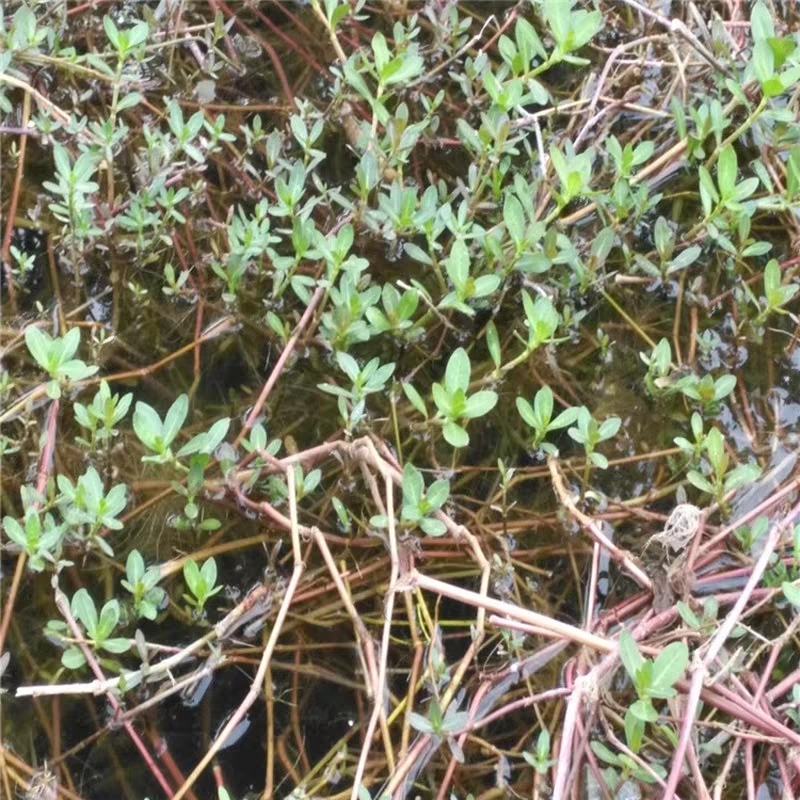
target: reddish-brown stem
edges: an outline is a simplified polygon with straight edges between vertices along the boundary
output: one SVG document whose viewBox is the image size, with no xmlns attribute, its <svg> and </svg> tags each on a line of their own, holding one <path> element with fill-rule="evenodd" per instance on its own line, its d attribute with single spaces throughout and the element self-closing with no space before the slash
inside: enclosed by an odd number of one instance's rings
<svg viewBox="0 0 800 800">
<path fill-rule="evenodd" d="M 281 61 L 271 44 L 257 34 L 241 21 L 236 12 L 230 9 L 223 0 L 215 0 L 216 5 L 220 7 L 230 19 L 234 19 L 237 26 L 244 32 L 255 40 L 269 56 L 282 87 L 283 93 L 290 108 L 294 108 L 294 96 L 285 74 Z"/>
<path fill-rule="evenodd" d="M 753 592 L 767 567 L 768 563 L 784 532 L 800 514 L 800 504 L 797 504 L 787 516 L 778 523 L 774 523 L 768 535 L 763 549 L 739 598 L 715 633 L 701 658 L 697 657 L 692 668 L 692 676 L 686 710 L 682 723 L 678 745 L 674 755 L 668 780 L 662 796 L 665 800 L 669 800 L 673 795 L 681 776 L 684 758 L 694 727 L 698 706 L 706 676 L 739 619 Z"/>
<path fill-rule="evenodd" d="M 247 2 L 248 6 L 271 31 L 291 48 L 301 55 L 304 60 L 315 70 L 321 74 L 327 75 L 327 69 L 321 65 L 304 49 L 291 37 L 284 33 L 278 25 L 271 20 L 255 5 L 251 2 Z"/>
<path fill-rule="evenodd" d="M 235 441 L 234 446 L 238 446 L 255 423 L 263 408 L 269 395 L 281 374 L 302 333 L 312 317 L 317 306 L 324 296 L 324 289 L 318 287 L 314 292 L 295 330 L 283 350 L 263 388 L 247 419 Z"/>
<path fill-rule="evenodd" d="M 72 615 L 66 595 L 58 588 L 56 580 L 54 577 L 55 599 L 56 605 L 78 643 L 90 668 L 100 682 L 105 682 L 105 677 L 92 651 L 88 646 L 78 624 Z M 159 768 L 131 723 L 123 720 L 123 726 L 168 799 L 172 797 L 172 788 Z M 115 713 L 119 713 L 122 709 L 120 702 L 112 691 L 106 693 L 108 701 Z"/>
</svg>

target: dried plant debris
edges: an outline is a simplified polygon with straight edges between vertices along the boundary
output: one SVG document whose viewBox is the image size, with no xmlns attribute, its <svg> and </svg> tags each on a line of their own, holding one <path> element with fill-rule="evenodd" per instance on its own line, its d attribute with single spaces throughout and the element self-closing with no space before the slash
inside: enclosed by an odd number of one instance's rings
<svg viewBox="0 0 800 800">
<path fill-rule="evenodd" d="M 3 716 L 0 794 L 75 798 L 418 797 L 769 797 L 800 796 L 797 623 L 800 604 L 800 525 L 796 477 L 800 170 L 800 17 L 791 3 L 657 3 L 560 0 L 486 2 L 130 3 L 14 0 L 0 10 L 0 334 L 1 572 L 0 628 Z"/>
</svg>

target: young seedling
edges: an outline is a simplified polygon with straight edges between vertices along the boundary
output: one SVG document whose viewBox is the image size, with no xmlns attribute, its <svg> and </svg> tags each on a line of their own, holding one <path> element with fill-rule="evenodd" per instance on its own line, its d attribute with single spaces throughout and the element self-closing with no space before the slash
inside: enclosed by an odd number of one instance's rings
<svg viewBox="0 0 800 800">
<path fill-rule="evenodd" d="M 635 641 L 628 631 L 623 631 L 619 638 L 619 655 L 626 670 L 632 681 L 638 698 L 630 707 L 630 713 L 643 723 L 655 723 L 660 715 L 653 704 L 653 700 L 672 698 L 676 695 L 675 684 L 683 675 L 688 664 L 689 655 L 687 645 L 682 641 L 677 641 L 670 644 L 653 660 L 645 659 L 639 651 Z"/>
<path fill-rule="evenodd" d="M 737 381 L 736 376 L 728 374 L 721 376 L 715 380 L 710 374 L 705 374 L 701 380 L 694 375 L 686 376 L 675 383 L 674 387 L 688 398 L 700 404 L 704 414 L 713 414 L 718 408 L 722 400 L 732 393 Z"/>
<path fill-rule="evenodd" d="M 500 276 L 492 274 L 484 275 L 475 278 L 470 275 L 470 258 L 466 244 L 461 240 L 457 240 L 453 245 L 449 256 L 445 261 L 445 268 L 453 286 L 454 290 L 445 296 L 439 304 L 440 309 L 453 308 L 469 316 L 474 316 L 475 310 L 467 302 L 481 299 L 490 295 L 497 291 L 501 281 Z"/>
<path fill-rule="evenodd" d="M 635 147 L 629 142 L 622 147 L 619 141 L 615 136 L 611 135 L 606 139 L 606 147 L 613 160 L 618 177 L 624 180 L 631 179 L 633 168 L 647 162 L 653 154 L 655 147 L 654 142 L 648 141 L 639 142 Z"/>
<path fill-rule="evenodd" d="M 755 546 L 761 538 L 767 531 L 769 527 L 769 518 L 762 514 L 749 524 L 738 527 L 734 532 L 734 537 L 739 544 L 743 552 L 749 555 L 753 555 Z"/>
<path fill-rule="evenodd" d="M 615 437 L 621 425 L 621 419 L 617 417 L 610 417 L 601 423 L 597 422 L 586 407 L 577 408 L 576 426 L 568 429 L 568 433 L 572 439 L 584 447 L 586 459 L 582 485 L 584 493 L 588 482 L 592 464 L 600 469 L 607 469 L 608 461 L 606 457 L 596 451 L 596 447 L 601 443 Z"/>
<path fill-rule="evenodd" d="M 88 447 L 93 453 L 98 442 L 108 442 L 120 432 L 115 428 L 126 415 L 129 409 L 133 395 L 129 393 L 123 396 L 112 394 L 106 381 L 101 381 L 100 386 L 90 405 L 84 405 L 78 402 L 73 403 L 73 408 L 76 420 L 81 427 L 86 428 L 90 434 L 89 440 L 78 437 L 75 441 Z"/>
<path fill-rule="evenodd" d="M 649 784 L 655 784 L 659 777 L 663 780 L 666 776 L 666 769 L 660 764 L 650 764 L 651 772 L 646 769 L 627 753 L 616 753 L 601 742 L 593 741 L 590 745 L 597 758 L 610 766 L 603 773 L 607 786 L 618 796 L 622 796 L 621 789 L 630 778 Z"/>
<path fill-rule="evenodd" d="M 757 327 L 764 325 L 768 318 L 774 314 L 789 314 L 784 307 L 794 298 L 800 287 L 794 283 L 782 284 L 782 274 L 777 260 L 771 259 L 765 267 L 763 284 L 764 288 L 764 296 L 762 300 L 755 300 L 756 307 L 760 310 L 752 324 Z"/>
<path fill-rule="evenodd" d="M 544 441 L 545 437 L 551 432 L 569 426 L 577 419 L 579 411 L 578 407 L 570 407 L 561 412 L 553 420 L 553 394 L 548 386 L 543 386 L 535 395 L 533 405 L 521 397 L 516 398 L 517 409 L 524 422 L 533 429 L 533 437 L 529 445 L 535 450 L 540 450 L 549 455 L 557 455 L 558 451 L 554 445 Z"/>
<path fill-rule="evenodd" d="M 555 217 L 561 209 L 573 200 L 589 193 L 592 174 L 593 151 L 589 149 L 580 153 L 576 153 L 572 142 L 567 139 L 564 153 L 555 145 L 550 145 L 550 157 L 559 181 L 559 190 L 554 189 L 553 193 L 557 203 L 557 207 L 551 215 Z M 555 0 L 555 4 L 563 4 L 562 0 Z"/>
<path fill-rule="evenodd" d="M 88 366 L 81 360 L 72 358 L 80 345 L 80 328 L 74 327 L 63 337 L 53 338 L 36 326 L 30 325 L 25 330 L 25 341 L 29 351 L 42 369 L 49 374 L 51 379 L 46 388 L 47 396 L 54 400 L 60 398 L 62 389 L 69 384 L 84 380 L 97 372 L 99 368 L 95 366 Z"/>
<path fill-rule="evenodd" d="M 251 429 L 249 438 L 242 440 L 242 447 L 249 453 L 258 453 L 258 451 L 263 451 L 269 456 L 275 456 L 280 450 L 282 443 L 280 439 L 275 439 L 268 441 L 267 430 L 261 422 L 257 422 Z M 257 479 L 258 475 L 257 468 L 266 465 L 266 461 L 258 454 L 252 463 L 254 471 L 252 480 Z M 243 488 L 249 488 L 248 484 L 244 483 Z"/>
<path fill-rule="evenodd" d="M 156 566 L 145 568 L 144 560 L 138 550 L 131 550 L 126 563 L 126 579 L 121 580 L 122 586 L 131 593 L 133 597 L 134 611 L 138 617 L 150 620 L 155 620 L 159 609 L 166 598 L 166 592 L 156 584 L 162 579 L 160 569 Z"/>
<path fill-rule="evenodd" d="M 179 433 L 188 413 L 189 403 L 187 394 L 182 394 L 177 398 L 168 411 L 163 421 L 155 410 L 145 402 L 137 402 L 133 417 L 133 427 L 138 438 L 148 449 L 154 451 L 155 455 L 142 456 L 142 461 L 160 464 L 168 463 L 174 460 L 170 445 Z"/>
<path fill-rule="evenodd" d="M 701 491 L 712 495 L 722 509 L 726 511 L 725 497 L 728 493 L 755 480 L 761 472 L 760 468 L 754 464 L 741 464 L 729 471 L 730 458 L 725 448 L 725 440 L 718 428 L 711 428 L 705 439 L 705 454 L 711 469 L 711 475 L 707 477 L 698 470 L 690 470 L 686 475 L 690 483 Z"/>
<path fill-rule="evenodd" d="M 102 232 L 94 226 L 94 216 L 96 205 L 94 194 L 99 190 L 99 186 L 93 179 L 98 167 L 99 155 L 87 149 L 72 162 L 66 147 L 56 143 L 53 152 L 57 181 L 44 181 L 42 186 L 58 198 L 57 202 L 50 203 L 49 207 L 55 217 L 64 224 L 74 242 L 79 242 Z M 77 251 L 73 249 L 72 256 L 77 256 Z"/>
<path fill-rule="evenodd" d="M 112 635 L 120 619 L 120 608 L 118 600 L 113 599 L 105 603 L 99 614 L 91 595 L 83 588 L 77 591 L 71 601 L 71 613 L 85 630 L 87 643 L 96 651 L 103 650 L 115 654 L 127 652 L 130 648 L 130 640 L 126 638 L 113 638 Z M 62 655 L 62 664 L 69 669 L 78 669 L 85 664 L 85 656 L 78 646 L 69 646 Z"/>
<path fill-rule="evenodd" d="M 117 517 L 124 510 L 127 500 L 127 485 L 118 483 L 105 493 L 102 479 L 93 467 L 89 467 L 74 485 L 65 475 L 58 475 L 56 481 L 60 493 L 56 500 L 61 512 L 66 529 L 77 538 L 97 547 L 107 555 L 112 556 L 114 551 L 101 534 L 103 530 L 122 530 L 123 524 Z"/>
<path fill-rule="evenodd" d="M 401 527 L 410 530 L 419 527 L 427 536 L 443 536 L 447 529 L 445 523 L 433 516 L 446 502 L 449 497 L 449 483 L 445 478 L 434 481 L 426 491 L 422 473 L 408 462 L 404 467 L 402 485 L 403 499 L 401 511 Z M 387 528 L 388 522 L 385 516 L 378 515 L 371 518 L 371 524 L 379 528 Z"/>
<path fill-rule="evenodd" d="M 468 396 L 471 368 L 469 357 L 463 348 L 459 348 L 451 356 L 448 362 L 443 383 L 434 383 L 432 387 L 433 398 L 443 425 L 443 434 L 446 441 L 455 448 L 466 447 L 469 443 L 469 437 L 466 428 L 467 420 L 481 417 L 490 412 L 497 403 L 497 394 L 490 390 L 482 390 Z"/>
<path fill-rule="evenodd" d="M 703 601 L 702 610 L 702 617 L 698 616 L 691 607 L 682 601 L 678 601 L 676 606 L 684 622 L 691 628 L 704 636 L 711 635 L 716 630 L 719 605 L 717 600 L 714 596 L 710 596 Z"/>
<path fill-rule="evenodd" d="M 720 151 L 717 166 L 717 182 L 716 186 L 706 166 L 700 166 L 698 171 L 700 196 L 705 217 L 703 222 L 712 235 L 718 234 L 717 225 L 712 224 L 715 220 L 718 225 L 727 225 L 726 216 L 733 215 L 734 217 L 744 210 L 742 203 L 755 192 L 759 184 L 759 179 L 755 177 L 747 178 L 737 184 L 736 180 L 738 173 L 738 159 L 733 145 L 728 144 Z"/>
<path fill-rule="evenodd" d="M 534 301 L 527 292 L 523 290 L 522 295 L 523 307 L 525 315 L 525 322 L 528 332 L 524 357 L 527 358 L 530 354 L 543 345 L 554 342 L 553 337 L 560 322 L 560 316 L 552 302 L 548 297 L 540 296 Z"/>
<path fill-rule="evenodd" d="M 421 733 L 441 738 L 445 738 L 452 753 L 459 763 L 464 763 L 464 755 L 454 736 L 462 731 L 469 721 L 469 712 L 458 711 L 458 704 L 454 702 L 449 705 L 443 716 L 438 700 L 434 698 L 429 705 L 427 717 L 413 711 L 409 715 L 410 726 Z"/>
<path fill-rule="evenodd" d="M 647 372 L 645 376 L 645 385 L 649 393 L 654 397 L 664 396 L 669 387 L 669 376 L 671 369 L 671 347 L 669 341 L 663 337 L 654 348 L 649 356 L 643 352 L 639 354 L 642 361 L 647 367 Z"/>
<path fill-rule="evenodd" d="M 385 283 L 381 291 L 382 311 L 375 306 L 368 308 L 366 312 L 366 317 L 377 333 L 389 333 L 396 336 L 402 335 L 410 330 L 413 324 L 412 319 L 417 309 L 419 300 L 419 293 L 414 287 L 406 290 L 401 294 L 391 283 Z"/>
<path fill-rule="evenodd" d="M 386 384 L 396 368 L 394 363 L 381 365 L 378 356 L 372 359 L 361 369 L 354 357 L 342 351 L 336 353 L 337 363 L 351 381 L 351 388 L 347 389 L 331 384 L 318 384 L 318 388 L 327 393 L 336 396 L 340 414 L 348 431 L 352 430 L 365 416 L 365 399 L 367 395 L 385 391 Z"/>
<path fill-rule="evenodd" d="M 54 517 L 50 514 L 45 514 L 43 526 L 38 512 L 30 506 L 26 511 L 24 521 L 22 525 L 13 517 L 7 516 L 3 519 L 3 527 L 11 542 L 27 554 L 28 560 L 28 567 L 35 572 L 39 572 L 45 569 L 48 564 L 55 564 L 57 560 L 63 535 L 63 528 L 55 523 Z"/>
<path fill-rule="evenodd" d="M 214 559 L 209 557 L 200 569 L 194 560 L 188 559 L 184 562 L 183 571 L 184 579 L 190 594 L 183 593 L 183 599 L 194 609 L 196 616 L 202 616 L 205 605 L 209 599 L 222 590 L 222 586 L 216 586 L 217 574 L 217 567 Z"/>
<path fill-rule="evenodd" d="M 538 736 L 536 747 L 534 752 L 523 751 L 523 756 L 526 762 L 541 776 L 546 775 L 557 761 L 551 758 L 551 752 L 550 735 L 548 730 L 543 728 Z"/>
<path fill-rule="evenodd" d="M 690 245 L 675 256 L 676 239 L 674 231 L 663 217 L 658 217 L 654 227 L 654 242 L 658 258 L 658 264 L 654 264 L 651 260 L 641 255 L 635 255 L 635 262 L 645 273 L 659 281 L 666 282 L 674 275 L 685 269 L 696 261 L 701 253 L 701 247 L 697 245 Z"/>
<path fill-rule="evenodd" d="M 295 485 L 296 497 L 298 502 L 310 494 L 319 486 L 321 479 L 321 473 L 320 469 L 313 469 L 307 474 L 304 473 L 300 464 L 296 464 L 294 468 L 295 474 Z M 288 486 L 283 478 L 276 476 L 272 476 L 268 481 L 269 492 L 273 503 L 278 504 L 285 502 L 288 497 Z"/>
<path fill-rule="evenodd" d="M 754 42 L 751 59 L 747 71 L 756 78 L 761 88 L 763 97 L 761 106 L 766 99 L 780 95 L 795 85 L 800 77 L 800 69 L 796 62 L 790 62 L 787 69 L 780 71 L 787 63 L 787 58 L 796 48 L 795 42 L 789 37 L 776 37 L 772 15 L 765 4 L 760 0 L 753 7 L 751 14 L 751 29 Z"/>
<path fill-rule="evenodd" d="M 699 462 L 706 445 L 706 434 L 704 433 L 703 420 L 699 413 L 693 412 L 690 422 L 694 443 L 683 437 L 675 437 L 673 441 L 690 459 L 690 464 L 695 464 Z"/>
</svg>

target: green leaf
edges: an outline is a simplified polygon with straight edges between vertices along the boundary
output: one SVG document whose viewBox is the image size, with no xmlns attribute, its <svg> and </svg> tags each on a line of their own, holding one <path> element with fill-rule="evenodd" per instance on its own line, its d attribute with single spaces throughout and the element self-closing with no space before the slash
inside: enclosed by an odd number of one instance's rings
<svg viewBox="0 0 800 800">
<path fill-rule="evenodd" d="M 69 647 L 62 653 L 61 662 L 63 666 L 69 669 L 80 669 L 86 662 L 85 657 L 80 649 L 76 647 Z"/>
<path fill-rule="evenodd" d="M 117 106 L 117 111 L 119 112 L 135 106 L 141 103 L 143 99 L 142 95 L 137 92 L 131 92 L 121 98 Z"/>
<path fill-rule="evenodd" d="M 102 640 L 106 639 L 114 629 L 119 621 L 120 611 L 119 603 L 115 598 L 106 603 L 101 610 L 97 628 L 97 639 Z"/>
<path fill-rule="evenodd" d="M 116 50 L 120 50 L 120 39 L 118 30 L 112 19 L 108 14 L 103 17 L 103 24 L 107 37 Z"/>
<path fill-rule="evenodd" d="M 487 324 L 485 336 L 488 351 L 496 368 L 499 369 L 501 362 L 501 350 L 498 332 L 494 322 L 491 321 Z"/>
<path fill-rule="evenodd" d="M 621 419 L 618 417 L 608 417 L 599 427 L 598 433 L 599 441 L 604 441 L 609 439 L 616 435 L 621 425 Z"/>
<path fill-rule="evenodd" d="M 469 358 L 466 352 L 463 348 L 458 348 L 450 357 L 446 368 L 444 385 L 449 393 L 452 394 L 458 389 L 466 392 L 468 388 L 471 372 L 471 368 Z"/>
<path fill-rule="evenodd" d="M 195 596 L 197 596 L 197 591 L 200 587 L 202 579 L 200 573 L 200 571 L 195 561 L 191 559 L 187 559 L 184 563 L 183 568 L 183 573 L 186 584 L 190 591 Z"/>
<path fill-rule="evenodd" d="M 402 486 L 404 502 L 415 508 L 419 507 L 424 491 L 424 480 L 421 472 L 412 463 L 408 462 L 404 465 Z"/>
<path fill-rule="evenodd" d="M 189 402 L 187 394 L 182 394 L 177 398 L 168 411 L 164 421 L 162 438 L 165 447 L 168 447 L 180 431 L 188 413 Z"/>
<path fill-rule="evenodd" d="M 671 688 L 684 674 L 688 664 L 689 656 L 688 647 L 684 641 L 677 641 L 668 645 L 656 658 L 654 662 L 651 687 L 658 689 Z"/>
<path fill-rule="evenodd" d="M 466 447 L 469 443 L 469 437 L 465 429 L 453 422 L 447 422 L 443 427 L 443 434 L 446 441 L 455 448 L 459 448 Z"/>
<path fill-rule="evenodd" d="M 53 341 L 50 337 L 35 326 L 31 325 L 25 329 L 25 341 L 29 351 L 40 366 L 49 373 L 49 352 Z"/>
<path fill-rule="evenodd" d="M 230 423 L 230 418 L 223 418 L 215 422 L 209 430 L 194 437 L 178 451 L 177 457 L 182 457 L 199 452 L 209 455 L 213 453 L 225 437 L 227 433 Z"/>
<path fill-rule="evenodd" d="M 28 539 L 25 532 L 16 519 L 9 516 L 6 516 L 3 521 L 3 526 L 6 533 L 12 541 L 21 547 L 27 549 Z"/>
<path fill-rule="evenodd" d="M 714 486 L 699 472 L 692 470 L 687 473 L 687 480 L 695 487 L 702 491 L 713 495 L 715 492 Z"/>
<path fill-rule="evenodd" d="M 694 245 L 687 248 L 680 253 L 671 261 L 667 273 L 671 274 L 689 266 L 697 260 L 701 253 L 701 246 Z"/>
<path fill-rule="evenodd" d="M 769 88 L 769 94 L 766 90 L 766 86 L 771 79 L 773 79 L 775 68 L 774 53 L 768 41 L 764 40 L 760 40 L 755 43 L 753 49 L 752 62 L 754 71 L 763 91 L 768 96 L 774 96 L 781 93 L 783 89 L 782 83 L 778 82 L 777 86 Z"/>
<path fill-rule="evenodd" d="M 488 296 L 494 293 L 502 282 L 500 276 L 491 274 L 493 275 L 484 275 L 477 278 L 474 282 L 474 286 L 470 296 L 474 298 L 480 298 Z"/>
<path fill-rule="evenodd" d="M 543 430 L 547 430 L 550 426 L 554 405 L 553 394 L 549 386 L 546 385 L 537 391 L 534 400 L 535 421 L 534 426 Z"/>
<path fill-rule="evenodd" d="M 380 74 L 389 62 L 391 57 L 387 47 L 386 40 L 383 34 L 379 32 L 372 37 L 371 46 L 375 60 L 375 64 Z"/>
<path fill-rule="evenodd" d="M 498 397 L 494 391 L 484 390 L 474 394 L 467 399 L 466 408 L 463 415 L 469 419 L 476 418 L 483 416 L 493 409 L 497 403 Z"/>
<path fill-rule="evenodd" d="M 714 400 L 719 401 L 732 393 L 737 383 L 737 379 L 735 375 L 728 374 L 722 376 L 715 381 L 714 388 Z"/>
<path fill-rule="evenodd" d="M 728 492 L 741 487 L 752 483 L 758 478 L 761 473 L 761 469 L 755 464 L 741 464 L 731 471 L 725 476 L 724 487 L 724 491 Z"/>
<path fill-rule="evenodd" d="M 392 84 L 409 81 L 417 76 L 423 71 L 424 65 L 424 60 L 417 54 L 406 53 L 401 56 L 394 58 L 381 73 L 381 80 L 386 84 Z"/>
<path fill-rule="evenodd" d="M 782 282 L 781 273 L 778 261 L 775 259 L 771 259 L 766 266 L 763 279 L 765 294 L 767 298 L 775 294 L 780 287 Z"/>
<path fill-rule="evenodd" d="M 720 152 L 718 164 L 718 181 L 720 193 L 723 198 L 730 198 L 734 193 L 738 167 L 736 154 L 733 145 L 729 144 Z"/>
<path fill-rule="evenodd" d="M 713 203 L 719 203 L 719 195 L 709 172 L 703 165 L 698 168 L 698 174 L 701 190 L 706 191 L 709 197 L 709 201 L 713 201 Z M 710 204 L 709 209 L 706 213 L 710 213 Z"/>
<path fill-rule="evenodd" d="M 100 367 L 96 366 L 89 366 L 80 360 L 71 360 L 61 364 L 56 371 L 60 377 L 65 377 L 72 381 L 80 381 L 85 379 L 96 373 Z"/>
<path fill-rule="evenodd" d="M 619 637 L 618 649 L 620 658 L 631 679 L 635 682 L 636 676 L 644 661 L 632 636 L 627 630 L 623 630 Z"/>
<path fill-rule="evenodd" d="M 449 497 L 450 489 L 449 481 L 445 479 L 440 479 L 433 482 L 426 493 L 426 499 L 432 509 L 438 509 L 442 507 Z"/>
<path fill-rule="evenodd" d="M 411 727 L 420 732 L 426 734 L 433 733 L 433 727 L 431 723 L 427 718 L 416 712 L 410 712 L 409 717 L 409 723 Z"/>
<path fill-rule="evenodd" d="M 448 418 L 452 416 L 451 396 L 443 386 L 438 383 L 434 383 L 431 388 L 434 402 L 438 410 L 441 415 Z M 461 394 L 463 397 L 463 391 L 459 390 Z"/>
<path fill-rule="evenodd" d="M 766 5 L 760 0 L 753 5 L 750 18 L 751 28 L 751 34 L 755 42 L 765 40 L 774 36 L 774 27 L 772 17 Z"/>
<path fill-rule="evenodd" d="M 87 589 L 81 588 L 74 595 L 71 602 L 71 611 L 74 617 L 81 622 L 89 635 L 93 636 L 98 624 L 98 617 L 95 605 Z"/>
<path fill-rule="evenodd" d="M 450 255 L 445 261 L 445 265 L 448 276 L 452 282 L 456 289 L 461 289 L 466 283 L 469 277 L 470 260 L 468 250 L 463 240 L 458 239 L 453 244 Z"/>
<path fill-rule="evenodd" d="M 135 408 L 133 419 L 133 425 L 135 433 L 141 442 L 151 449 L 155 450 L 156 439 L 162 437 L 162 422 L 157 412 L 150 406 L 143 402 L 137 402 Z"/>
<path fill-rule="evenodd" d="M 592 39 L 602 26 L 602 16 L 599 10 L 594 10 L 590 12 L 582 10 L 571 13 L 571 24 L 573 31 L 573 36 L 571 49 L 575 50 L 581 48 Z"/>
<path fill-rule="evenodd" d="M 137 46 L 145 42 L 149 33 L 149 25 L 145 22 L 139 22 L 127 31 L 129 44 L 132 48 Z"/>
<path fill-rule="evenodd" d="M 429 536 L 436 537 L 444 535 L 447 531 L 445 523 L 440 520 L 429 517 L 423 517 L 418 522 L 420 529 Z"/>
<path fill-rule="evenodd" d="M 217 569 L 215 559 L 212 557 L 205 561 L 200 571 L 201 576 L 209 590 L 216 585 Z"/>
<path fill-rule="evenodd" d="M 134 586 L 143 579 L 145 572 L 145 565 L 144 560 L 138 550 L 135 549 L 130 552 L 126 562 L 126 573 L 128 581 Z"/>
<path fill-rule="evenodd" d="M 533 408 L 529 402 L 523 398 L 517 397 L 515 402 L 518 411 L 524 422 L 536 431 L 540 431 L 539 421 L 535 413 Z"/>
<path fill-rule="evenodd" d="M 572 424 L 577 418 L 579 410 L 578 407 L 569 407 L 563 411 L 553 420 L 547 425 L 548 432 L 549 431 L 560 429 Z"/>
<path fill-rule="evenodd" d="M 629 711 L 627 711 L 624 718 L 624 724 L 626 740 L 628 746 L 634 753 L 638 753 L 641 747 L 646 726 L 643 721 L 639 719 Z"/>
<path fill-rule="evenodd" d="M 682 601 L 677 601 L 676 606 L 678 611 L 685 623 L 694 629 L 698 629 L 701 625 L 701 621 L 691 608 L 687 604 Z"/>
<path fill-rule="evenodd" d="M 510 236 L 518 250 L 524 245 L 525 237 L 525 222 L 523 208 L 519 200 L 512 193 L 507 193 L 505 199 L 503 210 L 503 219 Z"/>
<path fill-rule="evenodd" d="M 410 382 L 403 382 L 402 387 L 405 394 L 408 399 L 417 411 L 426 419 L 428 418 L 428 414 L 426 406 L 420 394 Z"/>
<path fill-rule="evenodd" d="M 640 699 L 633 703 L 630 708 L 630 712 L 639 719 L 645 722 L 655 722 L 658 718 L 658 714 L 649 699 Z"/>
<path fill-rule="evenodd" d="M 784 595 L 789 602 L 798 609 L 800 609 L 800 588 L 796 584 L 784 581 L 781 586 Z"/>
<path fill-rule="evenodd" d="M 59 359 L 59 363 L 63 365 L 70 360 L 77 351 L 80 344 L 80 328 L 74 327 L 68 331 L 66 335 L 60 340 L 55 340 L 61 342 L 61 351 Z"/>
<path fill-rule="evenodd" d="M 617 754 L 610 750 L 607 746 L 600 742 L 596 741 L 593 741 L 589 744 L 592 750 L 602 761 L 615 766 L 622 766 L 622 762 Z"/>
<path fill-rule="evenodd" d="M 433 265 L 433 261 L 426 251 L 420 247 L 412 243 L 408 242 L 403 245 L 406 254 L 416 261 L 430 266 Z"/>
<path fill-rule="evenodd" d="M 102 643 L 102 649 L 109 652 L 116 654 L 127 652 L 131 647 L 131 643 L 129 639 L 119 638 L 111 638 L 109 639 L 105 639 Z"/>
</svg>

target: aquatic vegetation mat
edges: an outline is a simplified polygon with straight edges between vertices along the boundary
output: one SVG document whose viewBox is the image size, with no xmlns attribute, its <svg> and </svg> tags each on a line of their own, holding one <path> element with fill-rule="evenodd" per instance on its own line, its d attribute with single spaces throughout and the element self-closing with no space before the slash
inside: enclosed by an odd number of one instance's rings
<svg viewBox="0 0 800 800">
<path fill-rule="evenodd" d="M 791 2 L 409 2 L 64 2 L 28 0 L 0 7 L 1 201 L 0 449 L 2 474 L 0 795 L 71 798 L 196 798 L 789 797 L 800 792 L 800 504 L 797 471 L 800 195 L 800 18 Z"/>
</svg>

